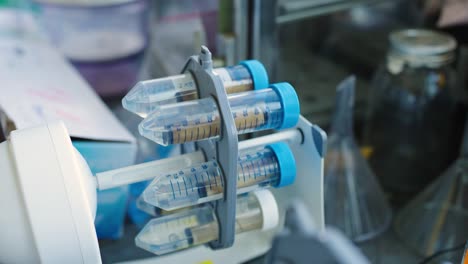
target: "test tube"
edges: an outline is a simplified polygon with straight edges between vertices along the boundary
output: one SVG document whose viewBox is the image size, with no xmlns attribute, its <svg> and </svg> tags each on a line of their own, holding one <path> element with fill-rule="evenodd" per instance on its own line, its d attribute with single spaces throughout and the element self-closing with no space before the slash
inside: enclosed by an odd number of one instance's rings
<svg viewBox="0 0 468 264">
<path fill-rule="evenodd" d="M 157 218 L 150 221 L 135 238 L 135 244 L 139 247 L 155 254 L 160 255 L 184 249 L 217 240 L 219 236 L 219 231 L 218 220 L 214 212 L 213 207 L 207 205 L 201 207 Z M 279 219 L 278 206 L 271 192 L 267 190 L 260 190 L 237 198 L 236 209 L 236 217 L 235 230 L 236 234 L 254 230 L 268 230 L 277 226 Z"/>
<path fill-rule="evenodd" d="M 139 124 L 139 133 L 143 136 L 159 144 L 164 145 L 178 144 L 212 138 L 219 138 L 221 127 L 220 115 L 216 101 L 211 97 L 198 100 L 167 105 L 162 106 L 152 113 Z M 297 124 L 300 113 L 298 97 L 293 87 L 288 83 L 278 83 L 270 86 L 271 88 L 228 95 L 228 98 L 233 117 L 239 134 L 269 129 L 281 129 L 293 127 Z"/>
<path fill-rule="evenodd" d="M 217 162 L 213 160 L 208 162 L 201 163 L 195 166 L 189 166 L 183 169 L 173 171 L 155 178 L 147 187 L 142 194 L 143 201 L 152 206 L 169 211 L 223 198 L 224 188 L 224 182 L 222 173 Z M 260 149 L 254 149 L 243 152 L 238 159 L 237 169 L 238 173 L 237 178 L 237 194 L 249 192 L 261 188 L 266 188 L 272 186 L 277 188 L 289 185 L 294 182 L 296 175 L 295 159 L 288 145 L 281 142 L 272 144 Z"/>
<path fill-rule="evenodd" d="M 156 79 L 138 82 L 122 100 L 122 104 L 124 108 L 143 117 L 145 117 L 160 106 L 166 104 L 193 100 L 198 98 L 198 89 L 197 84 L 190 72 L 183 74 Z M 221 79 L 227 94 L 260 89 L 268 87 L 269 83 L 268 76 L 263 64 L 256 60 L 242 61 L 239 65 L 229 67 L 217 68 L 213 69 L 213 73 Z"/>
</svg>

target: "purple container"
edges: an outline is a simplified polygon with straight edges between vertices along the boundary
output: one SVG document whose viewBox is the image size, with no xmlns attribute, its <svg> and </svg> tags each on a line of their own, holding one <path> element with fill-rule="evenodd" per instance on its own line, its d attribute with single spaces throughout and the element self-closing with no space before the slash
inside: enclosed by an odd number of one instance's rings
<svg viewBox="0 0 468 264">
<path fill-rule="evenodd" d="M 41 15 L 41 20 L 53 43 L 71 62 L 101 97 L 121 96 L 127 93 L 130 88 L 135 84 L 142 62 L 144 52 L 148 44 L 148 24 L 149 4 L 148 0 L 84 1 L 86 0 L 76 1 L 43 0 L 37 1 Z"/>
</svg>

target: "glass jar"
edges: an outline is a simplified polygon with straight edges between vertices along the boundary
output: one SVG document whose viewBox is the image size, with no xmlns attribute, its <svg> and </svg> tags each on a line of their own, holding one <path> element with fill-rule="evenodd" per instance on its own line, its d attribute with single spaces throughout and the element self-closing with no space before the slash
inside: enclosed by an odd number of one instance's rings
<svg viewBox="0 0 468 264">
<path fill-rule="evenodd" d="M 464 112 L 460 104 L 454 95 L 458 85 L 456 74 L 452 65 L 455 58 L 456 41 L 449 35 L 428 30 L 414 29 L 407 29 L 394 32 L 390 34 L 390 49 L 387 55 L 386 63 L 377 71 L 370 94 L 369 109 L 365 132 L 365 140 L 372 150 L 370 161 L 371 166 L 380 180 L 385 190 L 391 194 L 394 202 L 405 201 L 424 187 L 447 167 L 456 158 L 463 129 L 463 120 Z"/>
</svg>

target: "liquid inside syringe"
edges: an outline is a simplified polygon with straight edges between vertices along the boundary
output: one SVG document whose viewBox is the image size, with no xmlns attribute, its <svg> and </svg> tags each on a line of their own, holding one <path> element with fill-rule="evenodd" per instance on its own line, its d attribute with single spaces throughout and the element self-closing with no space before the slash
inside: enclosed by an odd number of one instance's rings
<svg viewBox="0 0 468 264">
<path fill-rule="evenodd" d="M 214 113 L 209 113 L 203 116 L 197 116 L 193 118 L 187 117 L 188 118 L 180 123 L 174 123 L 173 126 L 166 126 L 170 131 L 163 134 L 163 141 L 168 142 L 168 144 L 178 144 L 205 139 L 214 135 L 219 135 L 220 133 L 221 120 L 218 112 Z M 264 103 L 258 103 L 247 108 L 234 108 L 232 112 L 236 127 L 241 132 L 247 132 L 255 129 L 262 130 L 267 124 L 271 126 L 277 126 L 281 121 L 281 116 L 277 114 L 264 111 L 269 107 Z M 280 108 L 279 104 L 275 107 Z"/>
<path fill-rule="evenodd" d="M 219 138 L 221 131 L 221 116 L 214 98 L 204 98 L 204 99 L 181 103 L 166 105 L 162 106 L 142 121 L 139 127 L 140 134 L 159 144 L 164 145 L 178 144 L 212 138 Z M 273 84 L 271 88 L 248 92 L 234 94 L 228 96 L 232 116 L 239 134 L 269 129 L 277 129 L 290 128 L 297 124 L 300 112 L 298 99 L 294 89 L 289 83 L 280 83 L 278 84 Z"/>
<path fill-rule="evenodd" d="M 224 186 L 224 180 L 220 167 L 216 161 L 211 161 L 164 174 L 154 180 L 148 186 L 142 194 L 143 200 L 147 203 L 165 210 L 173 210 L 179 208 L 215 200 L 223 198 Z M 295 160 L 293 155 L 287 144 L 283 143 L 275 143 L 264 148 L 242 152 L 238 160 L 237 171 L 237 193 L 239 194 L 251 191 L 260 188 L 265 188 L 270 186 L 279 187 L 285 186 L 293 183 L 296 175 Z"/>
</svg>

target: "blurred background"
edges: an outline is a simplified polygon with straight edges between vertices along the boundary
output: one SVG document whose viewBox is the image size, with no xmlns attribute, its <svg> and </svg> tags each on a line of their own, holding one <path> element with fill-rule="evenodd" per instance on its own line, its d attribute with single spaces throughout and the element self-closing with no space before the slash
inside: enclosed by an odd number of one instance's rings
<svg viewBox="0 0 468 264">
<path fill-rule="evenodd" d="M 468 82 L 468 1 L 460 0 L 145 0 L 0 0 L 0 40 L 15 34 L 26 36 L 33 42 L 44 38 L 74 67 L 137 140 L 138 149 L 136 163 L 162 158 L 180 152 L 178 148 L 157 146 L 138 135 L 137 126 L 140 119 L 122 109 L 121 99 L 138 81 L 179 74 L 188 57 L 199 52 L 201 45 L 206 45 L 213 53 L 216 67 L 234 65 L 245 59 L 257 59 L 264 64 L 270 75 L 270 82 L 287 81 L 295 87 L 301 103 L 301 114 L 310 121 L 329 131 L 336 108 L 336 85 L 353 73 L 357 79 L 354 99 L 353 134 L 358 148 L 375 175 L 392 212 L 392 222 L 370 239 L 356 242 L 372 263 L 416 263 L 434 255 L 432 262 L 459 263 L 468 234 L 467 211 L 468 198 L 463 196 L 466 172 L 463 168 L 447 176 L 443 173 L 463 154 L 462 141 L 465 125 Z M 124 222 L 117 232 L 100 236 L 101 255 L 105 263 L 147 258 L 151 255 L 135 247 L 133 238 L 150 217 L 136 209 L 136 199 L 146 185 L 132 185 L 123 199 L 125 210 Z M 11 30 L 19 25 L 28 25 L 30 21 L 17 14 L 13 20 L 7 10 L 32 14 L 38 29 L 32 33 L 27 30 Z M 417 216 L 409 214 L 400 215 L 407 205 L 413 208 L 432 208 L 430 213 L 421 211 Z M 0 119 L 4 131 L 12 130 L 13 123 L 4 117 Z M 442 190 L 433 190 L 430 184 L 444 176 L 446 184 L 438 183 Z M 436 240 L 454 233 L 463 234 L 454 240 Z M 421 233 L 410 233 L 412 224 L 422 228 Z M 418 249 L 428 239 L 431 249 Z M 458 219 L 456 223 L 445 223 L 447 218 Z M 250 263 L 264 263 L 261 256 Z M 404 236 L 418 237 L 415 242 Z M 336 201 L 325 200 L 325 206 Z M 439 219 L 438 223 L 430 222 L 432 218 Z M 423 193 L 424 198 L 414 198 Z M 444 230 L 446 224 L 453 228 Z M 433 234 L 427 238 L 422 233 Z"/>
</svg>

